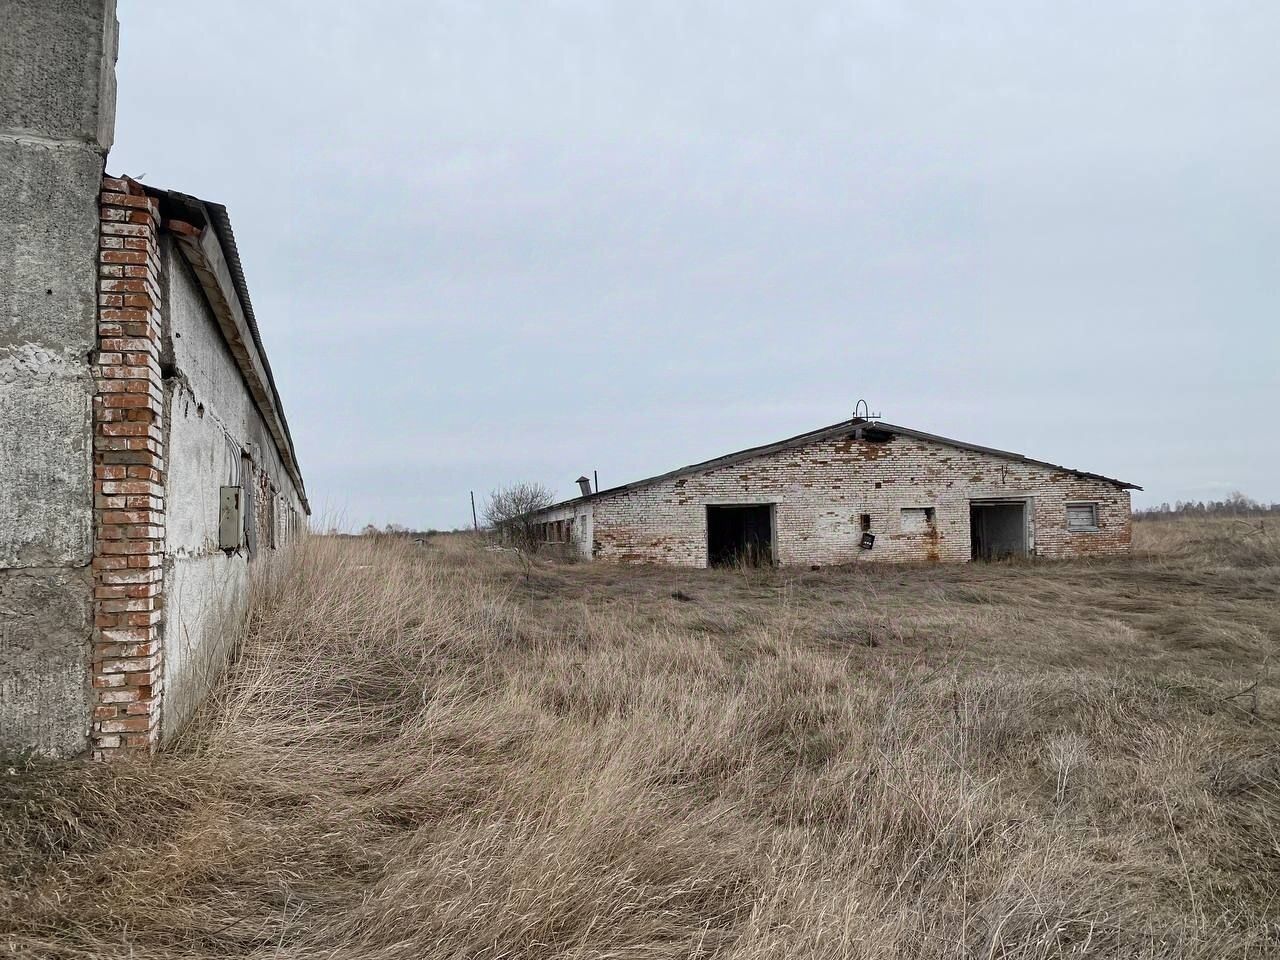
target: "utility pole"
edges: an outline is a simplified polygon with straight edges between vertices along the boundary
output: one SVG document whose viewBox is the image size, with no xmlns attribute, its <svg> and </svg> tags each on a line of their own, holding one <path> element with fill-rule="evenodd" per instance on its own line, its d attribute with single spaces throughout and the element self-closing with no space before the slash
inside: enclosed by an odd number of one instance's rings
<svg viewBox="0 0 1280 960">
<path fill-rule="evenodd" d="M 475 503 L 474 491 L 471 491 L 470 494 L 472 514 L 473 514 L 473 528 L 478 534 L 478 522 Z"/>
</svg>

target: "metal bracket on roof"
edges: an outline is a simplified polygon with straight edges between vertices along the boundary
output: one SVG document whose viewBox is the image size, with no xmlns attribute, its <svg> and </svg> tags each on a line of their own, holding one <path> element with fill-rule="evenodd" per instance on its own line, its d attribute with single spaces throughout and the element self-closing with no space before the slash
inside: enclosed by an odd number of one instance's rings
<svg viewBox="0 0 1280 960">
<path fill-rule="evenodd" d="M 875 421 L 879 419 L 881 415 L 880 413 L 870 413 L 868 403 L 863 399 L 859 399 L 855 405 L 852 419 L 856 420 Z"/>
</svg>

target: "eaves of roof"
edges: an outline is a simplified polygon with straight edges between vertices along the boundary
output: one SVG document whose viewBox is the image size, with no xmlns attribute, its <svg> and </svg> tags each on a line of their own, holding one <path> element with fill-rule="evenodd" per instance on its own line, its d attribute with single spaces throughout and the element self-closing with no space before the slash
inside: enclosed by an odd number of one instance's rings
<svg viewBox="0 0 1280 960">
<path fill-rule="evenodd" d="M 1142 490 L 1140 486 L 1103 475 L 1031 458 L 1017 453 L 960 441 L 880 421 L 855 418 L 764 445 L 748 448 L 653 476 L 560 502 L 546 508 L 542 512 L 606 498 L 681 476 L 734 465 L 748 460 L 802 446 L 812 442 L 865 432 L 904 436 L 1056 470 L 1081 478 L 1098 480 L 1113 484 L 1121 489 Z"/>
<path fill-rule="evenodd" d="M 226 342 L 239 367 L 257 407 L 273 437 L 282 462 L 296 486 L 303 507 L 310 514 L 310 509 L 295 448 L 252 305 L 232 226 L 225 206 L 175 191 L 139 184 L 147 193 L 160 201 L 163 228 L 175 237 L 180 250 L 198 278 Z"/>
</svg>

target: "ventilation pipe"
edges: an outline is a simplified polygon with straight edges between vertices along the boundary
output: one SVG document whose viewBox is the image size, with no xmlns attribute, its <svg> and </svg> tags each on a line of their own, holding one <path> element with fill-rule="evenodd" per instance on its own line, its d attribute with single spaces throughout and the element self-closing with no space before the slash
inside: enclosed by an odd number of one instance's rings
<svg viewBox="0 0 1280 960">
<path fill-rule="evenodd" d="M 582 496 L 590 496 L 592 493 L 592 484 L 590 479 L 585 476 L 580 476 L 576 481 L 580 488 Z"/>
</svg>

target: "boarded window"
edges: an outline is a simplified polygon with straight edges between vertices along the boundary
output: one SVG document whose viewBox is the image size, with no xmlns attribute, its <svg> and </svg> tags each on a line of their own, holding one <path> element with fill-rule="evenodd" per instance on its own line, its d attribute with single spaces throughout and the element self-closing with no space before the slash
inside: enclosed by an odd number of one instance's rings
<svg viewBox="0 0 1280 960">
<path fill-rule="evenodd" d="M 935 524 L 935 507 L 912 507 L 901 509 L 900 529 L 902 533 L 926 533 L 932 530 Z"/>
<path fill-rule="evenodd" d="M 1096 531 L 1098 527 L 1097 503 L 1070 503 L 1066 505 L 1066 514 L 1067 530 L 1072 531 Z"/>
</svg>

